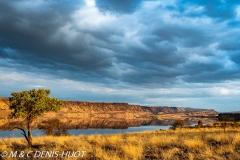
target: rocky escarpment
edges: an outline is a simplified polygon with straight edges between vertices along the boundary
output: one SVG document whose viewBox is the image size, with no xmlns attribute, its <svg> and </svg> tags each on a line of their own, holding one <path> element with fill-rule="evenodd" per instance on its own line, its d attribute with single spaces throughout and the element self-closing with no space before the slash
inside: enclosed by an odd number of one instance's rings
<svg viewBox="0 0 240 160">
<path fill-rule="evenodd" d="M 160 115 L 163 114 L 172 114 L 183 113 L 189 116 L 217 116 L 218 113 L 215 110 L 211 109 L 199 109 L 187 107 L 175 107 L 159 106 L 156 106 L 152 107 L 143 107 L 146 109 L 152 112 L 152 114 Z"/>
<path fill-rule="evenodd" d="M 181 107 L 175 107 L 159 106 L 154 106 L 150 107 L 143 107 L 149 110 L 154 114 L 164 114 L 169 113 L 167 114 L 172 113 L 181 113 L 185 112 L 185 108 Z"/>
<path fill-rule="evenodd" d="M 10 109 L 9 111 L 9 104 L 10 106 L 9 99 L 7 98 L 0 98 L 0 119 L 6 119 L 11 111 Z"/>
<path fill-rule="evenodd" d="M 153 113 L 152 112 L 144 108 L 139 105 L 131 105 L 127 103 L 118 103 L 96 102 L 90 102 L 70 101 L 63 101 L 63 106 L 61 110 L 59 112 L 55 113 L 51 112 L 52 113 L 48 113 L 41 117 L 41 119 L 52 118 L 56 118 L 60 117 L 65 118 L 76 118 L 93 117 L 110 118 L 114 117 L 119 118 L 133 118 L 140 117 L 144 115 L 150 115 Z M 0 119 L 6 119 L 11 111 L 9 108 L 9 102 L 8 98 L 0 98 Z"/>
<path fill-rule="evenodd" d="M 118 103 L 96 102 L 92 102 L 72 101 L 63 101 L 63 105 L 64 104 L 62 108 L 59 112 L 55 113 L 48 113 L 41 117 L 42 119 L 49 118 L 61 117 L 64 118 L 97 117 L 104 118 L 114 118 L 112 117 L 121 118 L 137 118 L 148 115 L 152 115 L 171 114 L 183 113 L 192 116 L 217 115 L 218 113 L 216 111 L 207 109 L 201 109 L 178 107 L 169 107 L 165 106 L 149 107 L 137 105 L 133 105 L 126 103 Z M 0 98 L 0 119 L 6 119 L 9 114 L 11 111 L 9 108 L 9 99 L 7 98 Z"/>
<path fill-rule="evenodd" d="M 63 101 L 64 104 L 63 109 L 64 110 L 70 112 L 82 112 L 93 115 L 96 114 L 104 114 L 114 112 L 114 113 L 119 112 L 117 113 L 122 113 L 126 114 L 127 113 L 152 114 L 150 111 L 144 108 L 139 105 L 131 105 L 127 103 L 119 103 L 101 102 L 88 102 L 70 101 Z"/>
</svg>

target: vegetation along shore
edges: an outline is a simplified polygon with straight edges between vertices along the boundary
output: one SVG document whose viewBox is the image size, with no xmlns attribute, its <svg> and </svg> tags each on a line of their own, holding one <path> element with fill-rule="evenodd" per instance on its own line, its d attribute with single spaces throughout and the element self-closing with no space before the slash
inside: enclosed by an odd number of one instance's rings
<svg viewBox="0 0 240 160">
<path fill-rule="evenodd" d="M 210 127 L 200 128 L 194 127 L 196 128 L 178 128 L 174 130 L 159 130 L 152 132 L 118 134 L 106 135 L 92 135 L 86 136 L 82 135 L 78 136 L 43 136 L 34 138 L 33 143 L 34 144 L 32 148 L 28 148 L 28 145 L 24 138 L 11 138 L 1 139 L 0 144 L 0 152 L 5 151 L 9 153 L 12 151 L 25 151 L 26 154 L 29 151 L 33 151 L 32 155 L 37 151 L 57 151 L 61 152 L 74 151 L 84 151 L 84 156 L 77 159 L 87 159 L 124 160 L 132 159 L 133 160 L 139 160 L 144 159 L 149 160 L 157 159 L 155 160 L 182 159 L 215 159 L 219 160 L 232 159 L 238 159 L 240 156 L 240 131 L 239 127 L 227 127 L 226 132 L 220 127 Z M 56 157 L 48 157 L 45 155 L 41 155 L 46 159 L 56 159 Z M 73 157 L 67 159 L 76 159 Z M 4 158 L 8 160 L 8 157 Z"/>
</svg>

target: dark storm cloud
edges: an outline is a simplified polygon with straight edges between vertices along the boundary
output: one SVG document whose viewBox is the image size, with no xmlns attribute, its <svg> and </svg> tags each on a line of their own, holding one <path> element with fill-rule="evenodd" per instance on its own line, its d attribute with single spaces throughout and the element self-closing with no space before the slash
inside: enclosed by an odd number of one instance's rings
<svg viewBox="0 0 240 160">
<path fill-rule="evenodd" d="M 169 43 L 165 42 L 152 42 L 154 43 L 147 45 L 149 46 L 142 47 L 144 48 L 133 46 L 129 46 L 130 54 L 119 54 L 118 57 L 119 60 L 124 62 L 130 64 L 141 67 L 145 65 L 146 67 L 151 64 L 155 66 L 155 67 L 164 66 L 174 66 L 183 61 L 183 59 L 179 56 L 176 54 L 177 50 L 177 48 L 173 45 Z"/>
<path fill-rule="evenodd" d="M 117 0 L 96 0 L 95 2 L 100 11 L 106 12 L 109 11 L 115 13 L 131 13 L 135 11 L 141 3 L 144 0 L 119 0 L 121 1 Z"/>
<path fill-rule="evenodd" d="M 210 0 L 212 1 L 206 0 L 193 0 L 195 1 L 189 0 L 178 0 L 179 10 L 184 13 L 187 9 L 187 7 L 192 6 L 200 6 L 204 7 L 204 9 L 202 15 L 206 15 L 213 18 L 217 18 L 221 20 L 227 20 L 236 16 L 236 8 L 240 3 L 238 0 Z"/>
<path fill-rule="evenodd" d="M 185 26 L 171 25 L 163 25 L 159 27 L 158 27 L 153 31 L 153 35 L 157 36 L 158 39 L 162 41 L 169 41 L 174 43 L 175 44 L 180 42 L 182 46 L 189 47 L 205 46 L 211 43 L 211 36 L 204 32 L 201 28 L 197 28 Z"/>
<path fill-rule="evenodd" d="M 233 71 L 221 70 L 217 72 L 202 72 L 196 75 L 192 76 L 193 75 L 188 75 L 183 78 L 186 82 L 195 83 L 212 83 L 228 81 L 233 80 L 231 81 L 238 80 L 240 77 L 239 70 L 237 71 Z"/>
<path fill-rule="evenodd" d="M 223 39 L 220 40 L 219 49 L 223 50 L 230 51 L 240 50 L 240 39 L 239 34 L 234 32 L 235 33 L 230 33 L 228 36 Z"/>
<path fill-rule="evenodd" d="M 240 66 L 240 50 L 238 51 L 237 51 L 231 54 L 230 57 L 232 61 L 236 63 Z"/>
<path fill-rule="evenodd" d="M 117 51 L 116 57 L 118 62 L 125 64 L 132 71 L 125 74 L 118 78 L 122 80 L 122 81 L 131 83 L 135 84 L 139 84 L 149 86 L 153 83 L 153 87 L 156 85 L 165 85 L 168 83 L 173 82 L 180 72 L 177 71 L 177 66 L 185 62 L 185 58 L 184 55 L 178 53 L 177 47 L 170 39 L 159 38 L 157 34 L 149 28 L 150 32 L 146 35 L 142 35 L 138 42 L 141 42 L 141 46 L 135 44 L 135 43 L 131 44 L 127 44 L 127 51 Z"/>
<path fill-rule="evenodd" d="M 90 72 L 94 70 L 95 74 L 102 73 L 103 68 L 111 66 L 111 57 L 108 56 L 96 46 L 89 46 L 84 40 L 84 39 L 88 33 L 83 32 L 78 34 L 71 46 L 66 43 L 64 35 L 62 36 L 57 35 L 57 40 L 50 40 L 60 28 L 65 26 L 72 19 L 68 16 L 76 9 L 76 6 L 81 6 L 79 3 L 65 6 L 66 2 L 59 3 L 52 1 L 50 2 L 40 1 L 44 4 L 39 4 L 39 6 L 34 9 L 23 5 L 16 1 L 1 1 L 0 16 L 0 36 L 1 57 L 7 59 L 12 59 L 15 63 L 22 64 L 22 66 L 29 66 L 29 71 L 31 68 L 48 68 L 50 73 L 54 70 L 63 70 L 73 72 Z M 94 33 L 92 36 L 98 39 L 106 40 L 104 35 Z"/>
<path fill-rule="evenodd" d="M 236 64 L 240 65 L 240 43 L 239 30 L 238 30 L 230 32 L 227 36 L 224 37 L 226 38 L 222 38 L 219 43 L 219 49 L 224 51 L 228 54 L 227 55 L 231 61 L 236 63 Z"/>
<path fill-rule="evenodd" d="M 177 71 L 178 70 L 167 68 L 161 67 L 160 66 L 158 70 L 155 65 L 152 69 L 151 65 L 147 65 L 147 67 L 142 68 L 138 68 L 137 71 L 125 74 L 121 78 L 122 81 L 128 82 L 132 84 L 140 84 L 143 86 L 151 88 L 160 87 L 168 87 L 171 85 L 176 83 L 176 77 L 182 74 Z"/>
<path fill-rule="evenodd" d="M 96 9 L 87 8 L 85 2 L 73 1 L 68 5 L 68 1 L 39 1 L 35 4 L 30 1 L 23 1 L 24 3 L 17 1 L 0 1 L 0 60 L 6 60 L 0 66 L 8 68 L 15 68 L 18 70 L 52 75 L 58 77 L 91 82 L 116 83 L 120 82 L 145 86 L 161 86 L 174 84 L 181 80 L 189 82 L 220 82 L 228 79 L 222 75 L 230 73 L 230 79 L 239 78 L 234 65 L 239 64 L 239 32 L 224 32 L 231 30 L 231 25 L 237 28 L 237 24 L 229 22 L 237 22 L 236 17 L 236 5 L 235 1 L 214 1 L 210 3 L 207 1 L 179 1 L 175 4 L 161 4 L 160 7 L 154 7 L 159 1 L 148 1 L 147 6 L 154 9 L 144 8 L 146 1 L 138 0 L 111 1 L 107 0 L 102 1 L 98 0 L 94 2 L 101 12 Z M 228 20 L 228 23 L 224 24 L 218 21 L 214 24 L 210 21 L 200 20 L 206 15 L 211 18 L 219 18 Z M 194 15 L 187 9 L 201 6 L 205 7 Z M 227 56 L 233 65 L 226 67 L 224 63 Z"/>
<path fill-rule="evenodd" d="M 185 63 L 182 69 L 182 75 L 190 75 L 192 77 L 197 76 L 197 77 L 202 74 L 205 75 L 207 72 L 207 74 L 211 74 L 215 75 L 216 73 L 222 69 L 224 69 L 223 64 L 217 62 L 211 61 L 213 62 L 209 61 L 211 62 L 206 63 L 208 62 L 190 62 L 186 64 Z M 204 79 L 204 76 L 203 77 Z"/>
</svg>

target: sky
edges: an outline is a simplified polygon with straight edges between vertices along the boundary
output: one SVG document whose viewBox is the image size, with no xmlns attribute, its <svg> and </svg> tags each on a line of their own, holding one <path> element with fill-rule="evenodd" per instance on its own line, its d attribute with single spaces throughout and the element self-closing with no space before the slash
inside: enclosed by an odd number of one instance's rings
<svg viewBox="0 0 240 160">
<path fill-rule="evenodd" d="M 72 100 L 98 102 L 124 102 L 146 106 L 170 106 L 214 109 L 219 112 L 234 111 L 239 111 L 240 98 L 240 1 L 236 0 L 143 0 L 41 0 L 14 0 L 8 1 L 0 0 L 0 97 L 10 97 L 13 91 L 29 90 L 35 88 L 51 89 L 51 97 L 56 97 L 63 100 Z"/>
</svg>

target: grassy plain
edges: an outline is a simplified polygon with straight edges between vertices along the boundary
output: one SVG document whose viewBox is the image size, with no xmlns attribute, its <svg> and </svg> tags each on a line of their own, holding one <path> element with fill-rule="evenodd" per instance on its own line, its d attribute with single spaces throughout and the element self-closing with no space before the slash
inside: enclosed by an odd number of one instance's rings
<svg viewBox="0 0 240 160">
<path fill-rule="evenodd" d="M 0 154 L 4 151 L 10 152 L 11 151 L 24 151 L 26 152 L 30 150 L 35 151 L 86 151 L 82 159 L 122 160 L 140 160 L 144 159 L 151 160 L 155 159 L 158 160 L 180 160 L 184 159 L 191 160 L 211 160 L 240 159 L 240 128 L 227 128 L 225 133 L 222 128 L 195 128 L 193 129 L 162 130 L 152 132 L 148 132 L 119 134 L 105 135 L 94 135 L 86 136 L 82 135 L 78 136 L 65 136 L 57 137 L 49 136 L 37 137 L 33 139 L 34 148 L 30 149 L 27 148 L 27 144 L 24 138 L 10 138 L 0 139 Z M 53 158 L 43 158 L 46 159 L 55 159 Z M 71 160 L 76 158 L 67 158 Z"/>
</svg>

